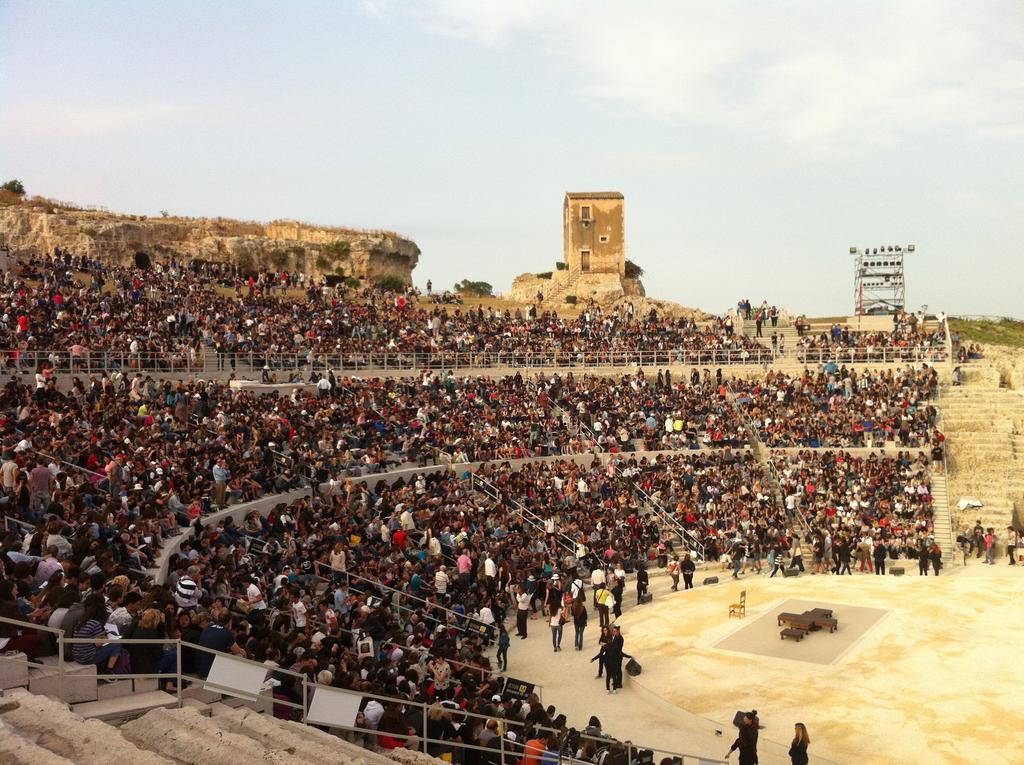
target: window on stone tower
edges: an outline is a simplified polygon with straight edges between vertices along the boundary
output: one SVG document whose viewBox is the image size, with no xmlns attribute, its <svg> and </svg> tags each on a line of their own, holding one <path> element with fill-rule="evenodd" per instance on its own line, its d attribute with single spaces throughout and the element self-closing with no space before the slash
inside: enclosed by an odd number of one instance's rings
<svg viewBox="0 0 1024 765">
<path fill-rule="evenodd" d="M 583 205 L 581 208 L 581 221 L 591 221 L 591 206 L 587 205 Z"/>
<path fill-rule="evenodd" d="M 599 238 L 599 243 L 603 244 L 607 244 L 609 241 L 609 236 L 607 235 L 600 235 Z"/>
</svg>

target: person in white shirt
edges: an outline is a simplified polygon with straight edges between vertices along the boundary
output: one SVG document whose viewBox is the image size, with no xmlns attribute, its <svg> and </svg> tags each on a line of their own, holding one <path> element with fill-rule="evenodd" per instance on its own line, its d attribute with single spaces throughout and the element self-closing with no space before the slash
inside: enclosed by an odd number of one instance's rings
<svg viewBox="0 0 1024 765">
<path fill-rule="evenodd" d="M 266 601 L 258 584 L 259 580 L 257 576 L 253 576 L 251 581 L 247 588 L 246 595 L 246 607 L 248 611 L 256 611 L 265 610 L 267 607 Z"/>
<path fill-rule="evenodd" d="M 596 595 L 598 590 L 604 588 L 606 581 L 605 571 L 602 565 L 597 565 L 591 573 L 591 582 L 595 597 L 594 598 L 594 604 L 597 605 Z"/>
<path fill-rule="evenodd" d="M 435 592 L 439 595 L 446 595 L 451 580 L 446 570 L 446 567 L 442 565 L 435 574 L 434 581 Z"/>
<path fill-rule="evenodd" d="M 306 626 L 306 620 L 307 608 L 302 598 L 296 597 L 291 604 L 291 608 L 295 630 L 304 630 Z"/>
</svg>

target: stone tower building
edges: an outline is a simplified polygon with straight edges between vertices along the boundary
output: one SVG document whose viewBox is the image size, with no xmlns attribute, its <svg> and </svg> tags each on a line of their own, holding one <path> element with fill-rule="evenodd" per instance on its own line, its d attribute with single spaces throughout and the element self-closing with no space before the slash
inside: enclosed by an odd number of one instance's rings
<svg viewBox="0 0 1024 765">
<path fill-rule="evenodd" d="M 564 258 L 571 278 L 586 274 L 614 274 L 622 278 L 625 274 L 624 197 L 620 192 L 570 192 L 565 195 L 563 210 L 564 218 Z"/>
</svg>

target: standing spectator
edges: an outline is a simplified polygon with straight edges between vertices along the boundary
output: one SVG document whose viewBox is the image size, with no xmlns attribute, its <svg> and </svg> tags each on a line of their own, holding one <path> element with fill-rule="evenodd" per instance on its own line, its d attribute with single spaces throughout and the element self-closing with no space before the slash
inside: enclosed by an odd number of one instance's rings
<svg viewBox="0 0 1024 765">
<path fill-rule="evenodd" d="M 919 575 L 927 577 L 930 560 L 930 548 L 926 539 L 922 539 L 917 546 L 917 550 L 919 569 Z"/>
<path fill-rule="evenodd" d="M 805 570 L 802 558 L 802 554 L 801 541 L 799 536 L 794 535 L 791 550 L 792 559 L 791 564 L 793 567 L 798 568 L 800 572 L 804 572 Z"/>
<path fill-rule="evenodd" d="M 678 556 L 673 556 L 673 557 L 668 566 L 668 572 L 672 581 L 671 591 L 678 591 L 678 587 L 680 572 L 680 566 Z"/>
<path fill-rule="evenodd" d="M 551 604 L 548 609 L 548 615 L 552 638 L 553 652 L 558 652 L 560 649 L 560 644 L 563 633 L 563 627 L 562 608 L 555 604 Z"/>
<path fill-rule="evenodd" d="M 986 532 L 983 539 L 985 551 L 985 564 L 995 565 L 995 548 L 997 539 L 993 528 L 989 527 Z"/>
<path fill-rule="evenodd" d="M 31 496 L 32 520 L 37 521 L 46 510 L 49 505 L 55 481 L 54 475 L 48 467 L 38 461 L 29 473 L 29 487 Z"/>
<path fill-rule="evenodd" d="M 583 599 L 573 599 L 571 608 L 574 628 L 574 646 L 577 651 L 582 651 L 585 630 L 588 620 L 588 611 Z"/>
<path fill-rule="evenodd" d="M 212 476 L 214 484 L 214 502 L 221 508 L 226 507 L 227 491 L 228 481 L 230 477 L 230 473 L 226 466 L 223 458 L 218 458 L 212 471 Z"/>
<path fill-rule="evenodd" d="M 758 729 L 756 710 L 744 714 L 742 721 L 739 727 L 739 733 L 737 738 L 726 755 L 727 760 L 732 752 L 739 749 L 739 765 L 757 765 L 758 761 L 757 751 Z"/>
<path fill-rule="evenodd" d="M 1016 554 L 1018 534 L 1017 533 L 1013 526 L 1007 526 L 1007 549 L 1008 565 L 1016 565 Z"/>
<path fill-rule="evenodd" d="M 517 636 L 522 639 L 527 638 L 527 625 L 531 600 L 532 596 L 525 589 L 522 585 L 518 585 L 516 599 Z"/>
<path fill-rule="evenodd" d="M 648 573 L 644 564 L 640 563 L 637 568 L 636 589 L 637 587 L 637 604 L 639 605 L 644 602 L 644 597 L 648 590 L 649 578 Z"/>
<path fill-rule="evenodd" d="M 499 622 L 498 625 L 499 632 L 497 644 L 497 648 L 496 661 L 500 671 L 505 672 L 508 667 L 508 649 L 510 645 L 510 638 L 505 627 L 504 622 Z"/>
<path fill-rule="evenodd" d="M 789 750 L 789 755 L 791 759 L 791 765 L 808 765 L 809 760 L 807 750 L 810 742 L 806 727 L 803 723 L 799 722 L 795 724 L 795 734 Z"/>
<path fill-rule="evenodd" d="M 624 640 L 621 634 L 621 628 L 617 625 L 612 625 L 611 639 L 591 661 L 598 660 L 603 655 L 604 667 L 606 671 L 606 689 L 609 694 L 615 694 L 622 686 L 622 661 L 624 657 L 633 658 L 623 650 Z"/>
<path fill-rule="evenodd" d="M 684 559 L 681 564 L 681 569 L 684 582 L 684 590 L 693 589 L 693 579 L 696 567 L 689 552 L 684 555 Z"/>
<path fill-rule="evenodd" d="M 887 545 L 880 539 L 875 542 L 873 555 L 875 571 L 875 575 L 885 575 L 886 571 L 886 559 L 888 551 Z"/>
</svg>

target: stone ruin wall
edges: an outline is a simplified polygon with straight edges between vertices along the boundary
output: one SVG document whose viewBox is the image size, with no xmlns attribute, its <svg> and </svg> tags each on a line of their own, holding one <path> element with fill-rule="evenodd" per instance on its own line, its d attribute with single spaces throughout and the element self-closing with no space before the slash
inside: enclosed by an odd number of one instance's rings
<svg viewBox="0 0 1024 765">
<path fill-rule="evenodd" d="M 245 268 L 298 271 L 314 276 L 349 276 L 372 282 L 391 275 L 409 285 L 420 254 L 417 244 L 394 233 L 316 226 L 292 221 L 248 222 L 217 218 L 154 218 L 93 211 L 22 205 L 0 208 L 0 233 L 14 256 L 32 253 L 48 253 L 59 247 L 115 265 L 132 265 L 137 252 L 144 252 L 156 260 L 169 255 L 216 262 L 232 262 Z"/>
</svg>

